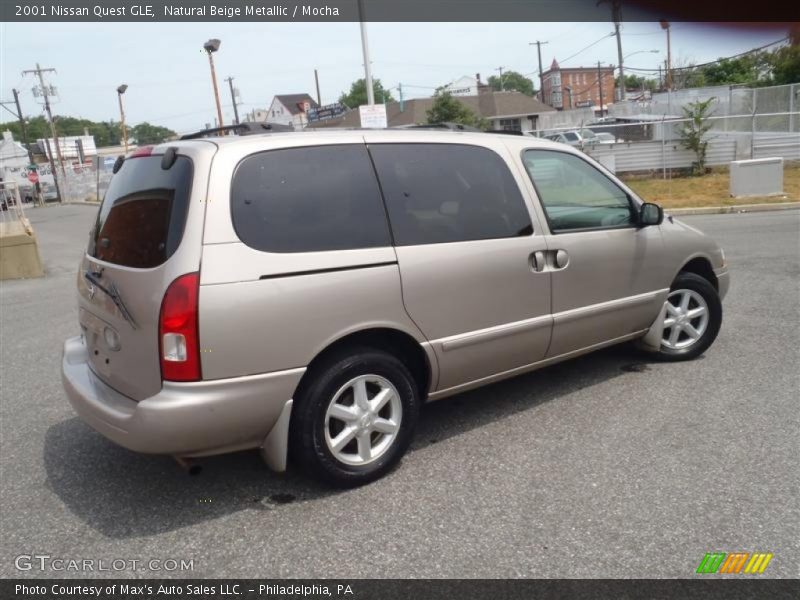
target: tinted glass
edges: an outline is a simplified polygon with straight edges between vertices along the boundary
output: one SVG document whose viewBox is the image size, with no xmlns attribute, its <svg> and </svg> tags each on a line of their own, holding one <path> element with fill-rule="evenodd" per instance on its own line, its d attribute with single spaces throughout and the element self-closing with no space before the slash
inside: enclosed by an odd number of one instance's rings
<svg viewBox="0 0 800 600">
<path fill-rule="evenodd" d="M 180 156 L 169 170 L 161 169 L 161 156 L 128 158 L 112 178 L 100 209 L 90 240 L 89 255 L 108 262 L 135 268 L 152 268 L 164 263 L 179 246 L 183 233 L 191 190 L 193 167 L 190 159 Z"/>
<path fill-rule="evenodd" d="M 369 146 L 385 197 L 396 245 L 426 244 L 530 235 L 532 231 L 531 220 L 518 186 L 501 157 L 491 150 L 475 146 L 443 144 L 382 144 Z"/>
<path fill-rule="evenodd" d="M 601 172 L 580 157 L 564 152 L 541 150 L 529 150 L 524 153 L 524 163 L 532 179 L 549 220 L 552 231 L 629 226 L 635 223 L 631 203 L 626 193 Z"/>
<path fill-rule="evenodd" d="M 252 155 L 241 161 L 233 176 L 231 199 L 233 223 L 238 236 L 245 244 L 259 250 L 271 252 L 300 252 L 366 248 L 392 245 L 379 188 L 366 149 L 363 145 L 336 145 L 275 150 Z"/>
<path fill-rule="evenodd" d="M 565 139 L 568 141 L 578 141 L 578 137 L 576 133 L 570 132 L 566 132 L 568 133 L 563 134 Z"/>
</svg>

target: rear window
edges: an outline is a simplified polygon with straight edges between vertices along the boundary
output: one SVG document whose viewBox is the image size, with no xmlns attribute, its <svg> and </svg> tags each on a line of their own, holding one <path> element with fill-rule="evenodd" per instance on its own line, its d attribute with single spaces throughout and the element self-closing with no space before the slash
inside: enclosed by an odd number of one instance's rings
<svg viewBox="0 0 800 600">
<path fill-rule="evenodd" d="M 231 190 L 231 206 L 233 223 L 238 236 L 247 245 L 261 251 L 286 253 L 367 248 L 391 245 L 388 223 L 378 184 L 365 147 L 361 145 L 332 145 L 274 150 L 252 155 L 242 160 L 234 173 Z"/>
<path fill-rule="evenodd" d="M 126 160 L 119 171 L 112 178 L 99 212 L 90 240 L 89 254 L 97 259 L 133 268 L 152 268 L 163 264 L 178 248 L 182 238 L 191 190 L 193 167 L 190 158 L 180 156 L 168 171 L 161 168 L 161 155 L 149 157 L 137 157 Z"/>
</svg>

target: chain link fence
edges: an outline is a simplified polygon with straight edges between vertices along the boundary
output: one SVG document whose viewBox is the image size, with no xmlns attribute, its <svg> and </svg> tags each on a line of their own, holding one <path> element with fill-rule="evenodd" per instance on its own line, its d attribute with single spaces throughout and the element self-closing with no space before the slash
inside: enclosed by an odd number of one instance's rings
<svg viewBox="0 0 800 600">
<path fill-rule="evenodd" d="M 787 160 L 800 160 L 800 84 L 762 88 L 733 88 L 729 87 L 699 88 L 654 95 L 651 101 L 644 103 L 618 103 L 610 107 L 608 119 L 596 119 L 591 109 L 564 112 L 554 115 L 542 115 L 539 130 L 532 134 L 577 146 L 618 173 L 659 171 L 666 177 L 668 170 L 690 168 L 696 160 L 695 154 L 682 145 L 682 131 L 691 120 L 685 117 L 684 109 L 693 103 L 713 98 L 707 117 L 702 123 L 710 128 L 703 138 L 708 142 L 706 164 L 710 166 L 726 165 L 734 160 L 773 157 L 781 157 Z"/>
</svg>

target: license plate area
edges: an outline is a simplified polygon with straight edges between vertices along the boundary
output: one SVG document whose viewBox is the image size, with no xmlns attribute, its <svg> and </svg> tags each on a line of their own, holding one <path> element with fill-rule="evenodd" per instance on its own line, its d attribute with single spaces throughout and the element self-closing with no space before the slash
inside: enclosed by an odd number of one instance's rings
<svg viewBox="0 0 800 600">
<path fill-rule="evenodd" d="M 82 308 L 79 310 L 79 320 L 83 333 L 89 359 L 95 373 L 105 378 L 110 377 L 113 361 L 113 353 L 106 345 L 104 335 L 105 329 L 111 327 L 109 324 Z"/>
</svg>

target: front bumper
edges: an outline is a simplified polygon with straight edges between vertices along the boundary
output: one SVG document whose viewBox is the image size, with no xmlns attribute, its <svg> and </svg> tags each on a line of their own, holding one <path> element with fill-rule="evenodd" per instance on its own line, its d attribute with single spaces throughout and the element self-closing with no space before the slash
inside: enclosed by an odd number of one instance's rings
<svg viewBox="0 0 800 600">
<path fill-rule="evenodd" d="M 137 402 L 121 394 L 100 380 L 89 368 L 87 351 L 83 339 L 79 336 L 65 340 L 62 364 L 62 381 L 70 403 L 81 418 L 100 433 L 119 445 L 138 452 L 184 456 L 200 456 L 218 454 L 248 448 L 260 447 L 278 421 L 285 406 L 292 396 L 305 370 L 300 368 L 261 375 L 187 383 L 165 382 L 160 392 L 150 398 Z"/>
</svg>

